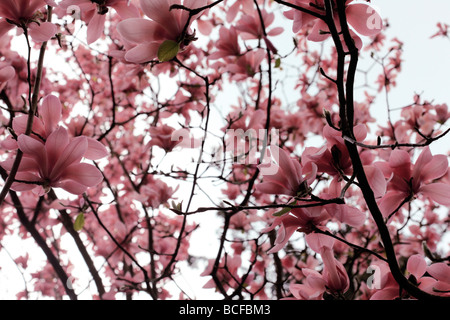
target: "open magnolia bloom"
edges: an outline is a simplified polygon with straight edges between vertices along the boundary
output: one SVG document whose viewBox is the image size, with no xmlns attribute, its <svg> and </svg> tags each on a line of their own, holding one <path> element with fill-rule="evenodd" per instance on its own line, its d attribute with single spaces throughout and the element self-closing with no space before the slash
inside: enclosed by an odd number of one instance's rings
<svg viewBox="0 0 450 320">
<path fill-rule="evenodd" d="M 161 61 L 166 61 L 170 60 L 176 56 L 178 52 L 195 40 L 195 33 L 191 32 L 189 28 L 185 29 L 186 24 L 191 23 L 199 16 L 197 14 L 189 19 L 189 12 L 182 9 L 170 9 L 172 5 L 181 4 L 181 0 L 140 0 L 141 7 L 146 16 L 152 19 L 135 18 L 127 19 L 121 22 L 117 25 L 117 29 L 122 38 L 127 49 L 125 59 L 130 62 L 137 63 L 145 63 L 156 59 L 157 58 Z M 206 0 L 184 0 L 183 5 L 185 7 L 193 9 L 206 5 Z"/>
<path fill-rule="evenodd" d="M 59 126 L 61 118 L 62 106 L 57 96 L 49 95 L 44 98 L 39 106 L 39 117 L 34 118 L 31 136 L 25 135 L 28 116 L 24 115 L 13 119 L 13 129 L 17 136 L 17 141 L 11 137 L 3 142 L 2 146 L 10 150 L 19 149 L 23 152 L 23 157 L 16 175 L 16 181 L 11 188 L 16 191 L 25 191 L 32 190 L 40 195 L 49 191 L 51 187 L 60 188 L 74 194 L 82 194 L 89 187 L 93 187 L 102 181 L 103 177 L 100 171 L 93 165 L 86 163 L 81 163 L 81 159 L 99 160 L 108 154 L 106 148 L 98 141 L 90 137 L 82 136 L 70 137 L 66 128 Z M 14 164 L 14 157 L 10 157 L 0 165 L 9 172 Z"/>
<path fill-rule="evenodd" d="M 288 152 L 276 146 L 270 146 L 270 152 L 272 159 L 270 162 L 266 162 L 258 166 L 264 177 L 263 182 L 257 185 L 256 189 L 261 192 L 271 194 L 281 194 L 293 196 L 300 196 L 308 194 L 308 186 L 316 179 L 317 167 L 314 163 L 310 162 L 307 167 L 303 167 L 298 160 L 291 157 Z"/>
<path fill-rule="evenodd" d="M 80 162 L 86 153 L 88 146 L 87 137 L 81 136 L 70 139 L 67 131 L 64 127 L 60 127 L 49 135 L 45 143 L 40 142 L 30 137 L 23 134 L 18 137 L 18 146 L 24 155 L 16 177 L 16 181 L 11 188 L 16 191 L 26 191 L 38 188 L 37 193 L 41 195 L 53 188 L 61 188 L 73 194 L 82 194 L 89 187 L 93 187 L 100 183 L 103 179 L 101 172 L 94 166 L 90 164 Z"/>
<path fill-rule="evenodd" d="M 377 164 L 383 171 L 385 175 L 389 180 L 388 189 L 387 193 L 379 201 L 379 207 L 384 216 L 388 216 L 406 202 L 412 201 L 414 197 L 422 196 L 442 205 L 450 206 L 450 186 L 444 183 L 435 181 L 444 176 L 448 170 L 448 161 L 446 155 L 432 155 L 428 145 L 422 151 L 414 165 L 411 162 L 411 156 L 407 151 L 397 149 L 392 152 L 388 162 L 379 163 Z"/>
<path fill-rule="evenodd" d="M 32 39 L 36 42 L 42 42 L 50 40 L 56 33 L 57 29 L 55 25 L 49 22 L 37 22 L 36 17 L 40 9 L 46 5 L 54 6 L 57 4 L 52 0 L 2 0 L 0 3 L 0 17 L 5 19 L 0 19 L 0 37 L 16 26 L 26 27 L 29 29 L 29 33 Z"/>
</svg>

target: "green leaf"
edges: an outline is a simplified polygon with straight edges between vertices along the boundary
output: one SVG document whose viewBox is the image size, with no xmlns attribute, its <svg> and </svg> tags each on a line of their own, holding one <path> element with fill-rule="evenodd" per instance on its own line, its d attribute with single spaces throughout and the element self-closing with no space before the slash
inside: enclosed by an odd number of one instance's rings
<svg viewBox="0 0 450 320">
<path fill-rule="evenodd" d="M 165 40 L 160 46 L 158 50 L 158 57 L 159 61 L 164 62 L 169 61 L 176 57 L 180 49 L 180 47 L 179 43 L 172 40 Z"/>
<path fill-rule="evenodd" d="M 273 214 L 273 216 L 274 216 L 278 217 L 283 215 L 289 212 L 290 210 L 291 212 L 291 208 L 290 207 L 286 207 L 281 210 Z"/>
<path fill-rule="evenodd" d="M 291 211 L 293 209 L 290 207 L 284 207 L 283 209 L 273 214 L 273 216 L 274 216 L 278 217 L 283 215 Z M 293 206 L 297 205 L 297 201 L 295 199 L 294 201 L 288 204 L 288 205 Z"/>
<path fill-rule="evenodd" d="M 278 57 L 275 61 L 275 68 L 280 68 L 281 64 L 281 59 L 279 58 Z"/>
<path fill-rule="evenodd" d="M 80 213 L 76 218 L 74 224 L 74 228 L 76 232 L 80 231 L 84 227 L 85 221 L 84 213 Z"/>
</svg>

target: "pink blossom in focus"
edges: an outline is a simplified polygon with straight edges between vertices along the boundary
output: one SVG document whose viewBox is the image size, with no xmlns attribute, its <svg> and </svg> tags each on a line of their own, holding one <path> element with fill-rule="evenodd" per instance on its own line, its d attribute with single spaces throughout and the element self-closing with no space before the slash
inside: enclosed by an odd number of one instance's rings
<svg viewBox="0 0 450 320">
<path fill-rule="evenodd" d="M 38 11 L 47 4 L 50 5 L 56 4 L 51 0 L 2 0 L 0 3 L 0 17 L 5 19 L 0 19 L 0 36 L 2 36 L 14 27 L 14 25 L 21 27 L 19 28 L 27 27 L 29 30 L 29 34 L 35 42 L 42 42 L 50 40 L 56 33 L 57 29 L 55 25 L 49 22 L 44 22 L 36 23 L 38 18 L 37 15 Z"/>
<path fill-rule="evenodd" d="M 51 133 L 44 143 L 23 134 L 18 137 L 18 146 L 24 155 L 16 177 L 17 182 L 13 183 L 11 189 L 18 191 L 26 191 L 38 188 L 37 194 L 41 195 L 53 188 L 61 188 L 73 194 L 82 194 L 89 187 L 93 187 L 100 183 L 103 179 L 101 172 L 94 166 L 89 164 L 80 162 L 84 156 L 88 148 L 88 142 L 86 137 L 82 136 L 70 139 L 67 130 L 60 126 L 58 129 Z"/>
<path fill-rule="evenodd" d="M 181 50 L 195 39 L 194 34 L 188 27 L 187 34 L 182 34 L 188 21 L 189 14 L 186 10 L 176 9 L 170 10 L 170 7 L 175 4 L 181 4 L 181 0 L 140 0 L 141 7 L 146 16 L 152 20 L 140 18 L 131 18 L 120 22 L 117 26 L 117 30 L 123 39 L 128 50 L 125 55 L 125 59 L 130 62 L 137 63 L 143 63 L 148 62 L 157 58 L 158 51 L 162 43 L 167 40 L 173 41 L 179 44 Z M 183 5 L 189 8 L 198 8 L 206 5 L 206 0 L 184 0 Z M 190 21 L 192 23 L 197 16 L 193 16 Z"/>
<path fill-rule="evenodd" d="M 387 193 L 379 200 L 379 206 L 382 213 L 387 217 L 392 213 L 404 202 L 408 202 L 414 199 L 415 196 L 421 195 L 443 205 L 450 206 L 450 186 L 444 183 L 434 182 L 434 180 L 438 179 L 445 175 L 448 169 L 448 161 L 446 155 L 437 155 L 433 156 L 428 146 L 422 151 L 414 165 L 411 162 L 411 156 L 407 151 L 397 149 L 392 151 L 388 162 L 378 163 L 377 166 L 382 169 L 386 176 L 389 180 Z"/>
<path fill-rule="evenodd" d="M 317 167 L 314 163 L 310 163 L 307 167 L 302 167 L 299 160 L 292 158 L 291 157 L 288 152 L 276 146 L 271 146 L 270 151 L 273 161 L 264 163 L 258 166 L 261 172 L 264 177 L 263 182 L 257 185 L 256 189 L 262 193 L 275 194 L 282 194 L 292 196 L 300 196 L 308 193 L 308 187 L 316 178 Z"/>
<path fill-rule="evenodd" d="M 17 136 L 17 142 L 11 137 L 1 144 L 13 150 L 17 148 L 23 152 L 23 157 L 16 175 L 16 181 L 11 188 L 16 191 L 24 191 L 37 189 L 37 193 L 41 195 L 52 187 L 64 189 L 72 194 L 81 194 L 89 187 L 93 187 L 102 181 L 103 177 L 101 173 L 95 166 L 85 163 L 81 163 L 82 158 L 93 160 L 101 159 L 107 155 L 106 148 L 95 139 L 84 136 L 70 137 L 67 129 L 59 125 L 62 108 L 59 99 L 51 94 L 44 98 L 38 108 L 40 117 L 34 117 L 31 136 L 25 135 L 28 117 L 24 115 L 14 118 L 13 129 Z M 2 162 L 3 168 L 8 171 L 13 167 L 14 156 Z"/>
</svg>

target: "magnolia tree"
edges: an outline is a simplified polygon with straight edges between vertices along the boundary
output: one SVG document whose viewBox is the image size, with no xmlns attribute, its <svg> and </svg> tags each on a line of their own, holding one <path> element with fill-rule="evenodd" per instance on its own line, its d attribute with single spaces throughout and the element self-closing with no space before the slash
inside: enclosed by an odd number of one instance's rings
<svg viewBox="0 0 450 320">
<path fill-rule="evenodd" d="M 401 39 L 387 37 L 388 21 L 368 1 L 336 0 L 183 0 L 4 0 L 0 2 L 1 193 L 0 240 L 2 253 L 8 253 L 24 279 L 17 294 L 18 299 L 49 297 L 57 299 L 195 299 L 200 294 L 189 289 L 199 282 L 202 291 L 217 299 L 443 299 L 450 298 L 449 232 L 450 180 L 447 156 L 429 148 L 435 141 L 448 139 L 448 107 L 413 94 L 397 114 L 384 97 L 394 88 L 402 67 L 403 44 Z M 434 41 L 448 39 L 448 24 L 438 23 Z"/>
</svg>

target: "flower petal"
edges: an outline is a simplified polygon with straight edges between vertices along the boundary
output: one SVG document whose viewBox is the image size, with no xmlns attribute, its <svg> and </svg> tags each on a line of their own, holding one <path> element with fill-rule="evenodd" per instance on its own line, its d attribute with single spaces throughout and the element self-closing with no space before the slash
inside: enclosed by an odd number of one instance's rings
<svg viewBox="0 0 450 320">
<path fill-rule="evenodd" d="M 152 42 L 156 40 L 161 40 L 156 31 L 159 29 L 158 24 L 152 21 L 146 19 L 138 18 L 132 18 L 119 22 L 117 26 L 117 30 L 121 37 L 128 41 L 132 43 L 139 44 L 147 42 Z"/>
<path fill-rule="evenodd" d="M 59 176 L 63 173 L 64 169 L 72 164 L 80 162 L 86 151 L 88 146 L 87 138 L 84 136 L 80 136 L 73 139 L 64 149 L 55 164 L 50 174 L 50 180 L 52 181 L 57 180 Z"/>
<path fill-rule="evenodd" d="M 83 194 L 86 190 L 87 186 L 84 185 L 72 180 L 63 180 L 65 181 L 60 181 L 52 185 L 52 187 L 59 188 L 61 188 L 72 194 L 79 195 Z"/>
<path fill-rule="evenodd" d="M 62 106 L 60 100 L 56 96 L 52 95 L 47 95 L 49 96 L 44 97 L 41 104 L 39 108 L 39 113 L 42 118 L 43 123 L 45 128 L 46 136 L 48 136 L 57 128 L 58 124 L 61 119 L 62 110 Z"/>
<path fill-rule="evenodd" d="M 421 255 L 417 254 L 410 256 L 407 263 L 407 270 L 417 279 L 421 278 L 425 273 L 427 269 L 427 264 L 425 260 Z"/>
<path fill-rule="evenodd" d="M 72 180 L 80 184 L 90 187 L 96 186 L 98 184 L 103 180 L 103 176 L 101 172 L 94 166 L 86 163 L 76 163 L 78 164 L 73 164 L 67 167 L 64 171 L 61 177 L 61 180 Z"/>
<path fill-rule="evenodd" d="M 32 39 L 36 42 L 41 43 L 39 42 L 44 42 L 50 40 L 57 32 L 57 26 L 50 22 L 43 22 L 38 25 L 37 23 L 33 23 L 29 25 L 29 33 Z"/>
<path fill-rule="evenodd" d="M 444 263 L 440 262 L 441 263 L 435 263 L 431 265 L 427 268 L 427 271 L 431 276 L 440 281 L 442 281 L 448 284 L 450 284 L 450 266 Z"/>
<path fill-rule="evenodd" d="M 34 159 L 40 166 L 40 172 L 43 177 L 47 176 L 48 169 L 47 168 L 47 156 L 44 144 L 35 139 L 32 138 L 23 134 L 18 137 L 18 145 L 20 149 L 25 155 L 30 157 Z"/>
<path fill-rule="evenodd" d="M 103 33 L 104 25 L 106 19 L 106 15 L 103 15 L 95 13 L 89 22 L 87 30 L 87 44 L 91 44 L 97 40 L 101 37 Z"/>
<path fill-rule="evenodd" d="M 109 154 L 107 150 L 103 144 L 97 140 L 93 138 L 87 137 L 88 147 L 86 152 L 84 156 L 86 159 L 93 160 L 97 160 L 105 157 Z"/>
<path fill-rule="evenodd" d="M 154 43 L 144 43 L 137 46 L 133 48 L 128 51 L 127 52 L 125 56 L 125 60 L 135 63 L 144 63 L 148 62 L 157 58 L 158 48 L 159 50 L 160 43 L 156 42 L 152 42 Z"/>
<path fill-rule="evenodd" d="M 47 139 L 45 145 L 47 156 L 49 171 L 51 172 L 58 159 L 60 158 L 62 152 L 69 142 L 69 135 L 66 129 L 62 127 L 60 127 L 50 134 Z"/>
<path fill-rule="evenodd" d="M 427 185 L 421 186 L 418 192 L 422 193 L 423 195 L 428 197 L 432 200 L 442 205 L 450 206 L 450 185 L 443 183 L 433 183 Z"/>
<path fill-rule="evenodd" d="M 376 12 L 374 8 L 364 3 L 355 3 L 347 6 L 346 10 L 347 20 L 350 25 L 360 34 L 366 36 L 373 36 L 379 33 L 382 29 L 383 25 L 381 16 Z"/>
</svg>

